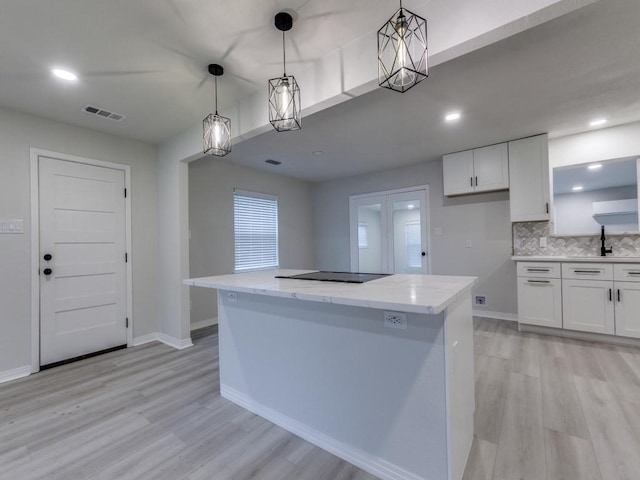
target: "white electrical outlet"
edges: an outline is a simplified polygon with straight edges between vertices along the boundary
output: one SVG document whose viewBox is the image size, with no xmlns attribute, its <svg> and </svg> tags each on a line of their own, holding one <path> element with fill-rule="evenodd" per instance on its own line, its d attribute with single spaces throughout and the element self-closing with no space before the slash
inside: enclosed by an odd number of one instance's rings
<svg viewBox="0 0 640 480">
<path fill-rule="evenodd" d="M 472 242 L 471 240 L 467 240 L 466 243 L 466 247 L 468 248 L 472 248 Z"/>
<path fill-rule="evenodd" d="M 226 299 L 227 297 L 228 301 L 233 303 L 237 302 L 237 292 L 227 292 L 226 295 Z"/>
<path fill-rule="evenodd" d="M 406 330 L 407 328 L 407 318 L 406 313 L 400 312 L 394 312 L 384 311 L 384 323 L 385 327 Z"/>
<path fill-rule="evenodd" d="M 539 244 L 540 248 L 547 248 L 548 244 L 547 237 L 539 237 Z"/>
<path fill-rule="evenodd" d="M 23 220 L 19 219 L 14 220 L 0 220 L 0 234 L 23 234 L 24 232 Z"/>
</svg>

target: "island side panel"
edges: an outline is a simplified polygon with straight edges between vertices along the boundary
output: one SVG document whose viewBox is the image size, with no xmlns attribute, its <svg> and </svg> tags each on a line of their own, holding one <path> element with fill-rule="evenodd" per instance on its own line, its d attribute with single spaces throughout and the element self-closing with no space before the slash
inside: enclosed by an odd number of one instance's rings
<svg viewBox="0 0 640 480">
<path fill-rule="evenodd" d="M 444 331 L 444 313 L 436 315 L 408 314 L 407 330 L 397 330 L 384 327 L 382 310 L 289 299 L 234 292 L 235 301 L 229 298 L 229 292 L 219 291 L 220 373 L 221 391 L 224 396 L 382 478 L 444 480 L 449 478 L 447 454 Z"/>
<path fill-rule="evenodd" d="M 473 320 L 471 306 L 471 296 L 469 292 L 459 297 L 445 312 L 445 333 L 447 381 L 447 389 L 449 458 L 451 475 L 451 480 L 461 480 L 463 475 L 473 440 L 474 432 L 475 390 Z"/>
</svg>

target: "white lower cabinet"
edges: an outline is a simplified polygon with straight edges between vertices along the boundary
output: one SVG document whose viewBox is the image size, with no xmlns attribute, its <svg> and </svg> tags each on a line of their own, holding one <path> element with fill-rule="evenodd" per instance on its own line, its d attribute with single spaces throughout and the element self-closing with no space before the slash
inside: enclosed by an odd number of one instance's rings
<svg viewBox="0 0 640 480">
<path fill-rule="evenodd" d="M 613 290 L 613 282 L 602 280 L 581 280 L 569 279 L 562 281 L 563 316 L 563 325 L 565 329 L 607 334 L 615 334 Z"/>
<path fill-rule="evenodd" d="M 616 303 L 615 311 L 616 335 L 628 337 L 640 338 L 640 265 L 626 264 L 614 265 L 614 296 Z"/>
<path fill-rule="evenodd" d="M 520 323 L 594 333 L 640 338 L 640 264 L 582 263 L 518 262 L 518 315 Z"/>
<path fill-rule="evenodd" d="M 519 322 L 534 325 L 558 328 L 562 328 L 562 292 L 560 276 L 560 271 L 557 264 L 528 263 L 518 262 L 518 312 Z"/>
</svg>

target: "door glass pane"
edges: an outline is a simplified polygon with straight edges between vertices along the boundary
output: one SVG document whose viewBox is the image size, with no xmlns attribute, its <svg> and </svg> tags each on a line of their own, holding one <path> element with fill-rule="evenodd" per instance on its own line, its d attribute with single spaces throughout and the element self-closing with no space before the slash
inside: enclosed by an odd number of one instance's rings
<svg viewBox="0 0 640 480">
<path fill-rule="evenodd" d="M 383 272 L 382 267 L 382 261 L 381 240 L 382 236 L 381 221 L 381 204 L 358 206 L 358 242 L 359 264 L 359 271 L 363 273 L 378 273 Z"/>
<path fill-rule="evenodd" d="M 399 201 L 393 203 L 393 220 L 392 220 L 394 240 L 393 244 L 395 273 L 422 273 L 422 264 L 423 260 L 422 253 L 421 202 L 418 200 L 411 200 L 407 201 Z"/>
</svg>

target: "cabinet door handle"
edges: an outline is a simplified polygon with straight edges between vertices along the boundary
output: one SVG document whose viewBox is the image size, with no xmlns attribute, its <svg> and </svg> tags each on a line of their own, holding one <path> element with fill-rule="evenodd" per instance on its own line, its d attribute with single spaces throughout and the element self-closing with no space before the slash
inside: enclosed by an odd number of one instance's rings
<svg viewBox="0 0 640 480">
<path fill-rule="evenodd" d="M 473 184 L 473 177 L 470 177 L 470 185 L 471 187 L 475 186 Z"/>
<path fill-rule="evenodd" d="M 621 298 L 620 289 L 617 289 L 617 301 L 620 302 L 621 300 Z"/>
<path fill-rule="evenodd" d="M 613 300 L 612 295 L 612 290 L 610 287 L 609 292 L 609 301 L 611 302 Z"/>
<path fill-rule="evenodd" d="M 475 180 L 475 185 L 477 188 L 478 184 L 478 178 L 476 175 Z"/>
<path fill-rule="evenodd" d="M 547 201 L 546 206 L 546 214 L 549 214 L 549 204 Z"/>
<path fill-rule="evenodd" d="M 527 280 L 528 283 L 539 284 L 548 284 L 551 282 L 547 280 Z"/>
</svg>

